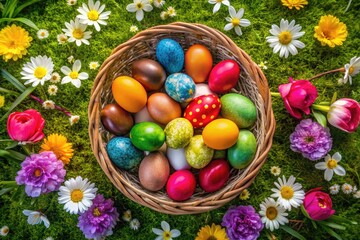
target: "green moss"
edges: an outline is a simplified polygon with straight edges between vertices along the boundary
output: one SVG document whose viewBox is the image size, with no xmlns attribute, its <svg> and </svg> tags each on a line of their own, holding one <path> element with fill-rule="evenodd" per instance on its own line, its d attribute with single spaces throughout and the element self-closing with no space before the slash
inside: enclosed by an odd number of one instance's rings
<svg viewBox="0 0 360 240">
<path fill-rule="evenodd" d="M 347 175 L 342 178 L 336 175 L 330 183 L 323 180 L 323 172 L 314 169 L 314 163 L 291 151 L 289 147 L 289 136 L 298 122 L 287 114 L 281 99 L 273 99 L 273 107 L 277 123 L 273 146 L 265 163 L 254 182 L 249 188 L 251 195 L 249 200 L 242 201 L 237 198 L 217 210 L 197 215 L 173 216 L 159 213 L 133 202 L 122 195 L 109 181 L 97 162 L 91 150 L 87 129 L 88 125 L 87 110 L 92 85 L 97 72 L 89 69 L 88 64 L 92 61 L 104 62 L 114 48 L 134 35 L 129 32 L 129 27 L 134 24 L 143 30 L 156 25 L 179 21 L 201 23 L 223 31 L 228 13 L 224 5 L 216 15 L 211 14 L 213 6 L 203 1 L 166 1 L 165 7 L 172 5 L 177 11 L 177 17 L 162 21 L 159 16 L 162 9 L 155 8 L 151 13 L 146 13 L 143 22 L 137 22 L 134 13 L 127 12 L 124 7 L 132 1 L 103 0 L 107 9 L 112 11 L 107 26 L 102 26 L 99 33 L 92 28 L 93 34 L 89 46 L 84 45 L 77 47 L 70 43 L 63 45 L 57 43 L 56 37 L 65 26 L 64 21 L 68 22 L 77 15 L 77 9 L 83 1 L 79 0 L 76 6 L 67 6 L 65 0 L 46 0 L 25 9 L 23 16 L 31 19 L 41 28 L 46 28 L 50 33 L 49 38 L 42 41 L 36 38 L 36 30 L 27 28 L 34 39 L 27 55 L 17 62 L 0 62 L 0 66 L 19 78 L 22 65 L 28 61 L 30 56 L 47 55 L 53 59 L 56 71 L 60 73 L 61 66 L 71 66 L 66 59 L 71 55 L 82 61 L 82 70 L 90 74 L 89 80 L 83 81 L 81 88 L 77 90 L 72 84 L 58 85 L 59 89 L 57 96 L 44 96 L 67 108 L 75 115 L 80 115 L 81 119 L 79 123 L 71 126 L 67 117 L 58 111 L 42 109 L 39 105 L 28 99 L 15 110 L 20 111 L 30 108 L 39 109 L 46 120 L 45 134 L 60 133 L 66 136 L 73 145 L 76 151 L 70 165 L 66 167 L 68 179 L 80 175 L 93 181 L 104 196 L 113 198 L 120 213 L 127 209 L 131 209 L 134 217 L 140 220 L 141 226 L 138 231 L 131 230 L 126 222 L 120 220 L 110 239 L 151 239 L 155 237 L 151 230 L 154 227 L 160 228 L 160 221 L 167 220 L 173 228 L 181 229 L 182 235 L 179 239 L 194 239 L 199 229 L 204 225 L 213 223 L 220 224 L 223 215 L 230 205 L 253 205 L 257 210 L 262 200 L 269 196 L 277 178 L 270 174 L 270 166 L 280 166 L 285 176 L 295 175 L 305 189 L 322 186 L 326 192 L 329 186 L 347 182 L 353 185 L 359 185 L 360 151 L 360 133 L 347 134 L 331 127 L 334 142 L 332 153 L 339 151 L 343 157 L 342 164 L 347 170 Z M 360 42 L 360 24 L 357 12 L 360 6 L 355 0 L 349 12 L 343 14 L 347 1 L 329 1 L 313 0 L 302 10 L 289 10 L 281 5 L 279 0 L 266 1 L 258 0 L 231 1 L 237 10 L 242 6 L 245 10 L 244 18 L 251 20 L 251 26 L 242 29 L 244 34 L 240 37 L 233 31 L 225 32 L 236 44 L 249 54 L 256 63 L 267 61 L 268 69 L 264 71 L 272 91 L 276 91 L 279 84 L 286 83 L 289 76 L 299 79 L 304 79 L 324 71 L 341 67 L 352 57 L 359 54 L 358 49 Z M 25 196 L 22 202 L 20 195 L 25 195 L 23 186 L 0 197 L 0 226 L 8 225 L 11 233 L 3 239 L 41 239 L 51 236 L 55 239 L 84 239 L 83 235 L 77 227 L 77 216 L 68 214 L 57 201 L 57 193 L 52 193 L 33 199 Z M 306 33 L 301 39 L 307 47 L 300 50 L 298 55 L 283 59 L 273 53 L 265 41 L 272 24 L 279 24 L 282 18 L 290 20 L 295 19 L 303 28 Z M 349 36 L 342 46 L 333 48 L 323 47 L 313 36 L 313 28 L 318 22 L 321 15 L 332 14 L 348 25 Z M 349 97 L 360 100 L 359 76 L 355 77 L 352 85 L 339 86 L 336 81 L 343 75 L 339 73 L 327 76 L 314 81 L 319 91 L 319 101 L 328 100 L 332 97 L 333 92 L 337 91 L 340 97 Z M 359 201 L 350 196 L 340 193 L 333 197 L 333 205 L 338 215 L 360 222 Z M 43 225 L 28 226 L 25 216 L 21 213 L 25 209 L 43 209 L 51 223 L 50 229 L 46 229 Z M 20 163 L 0 160 L 0 180 L 13 180 L 20 167 Z M 323 231 L 317 230 L 314 238 L 314 228 L 306 221 L 299 231 L 310 239 L 324 239 L 329 237 Z M 349 225 L 346 231 L 341 232 L 345 239 L 356 239 L 358 235 L 358 227 Z M 6 95 L 6 106 L 0 109 L 0 115 L 5 113 L 15 97 Z M 5 126 L 6 122 L 2 121 L 0 131 L 1 138 L 8 138 Z M 280 239 L 291 239 L 285 232 L 277 231 L 273 234 Z M 301 213 L 297 210 L 290 212 L 290 219 L 302 219 Z M 4 79 L 0 77 L 1 87 L 13 89 Z M 260 238 L 266 239 L 265 231 Z M 40 95 L 39 88 L 34 93 Z M 43 92 L 47 90 L 48 82 Z"/>
</svg>

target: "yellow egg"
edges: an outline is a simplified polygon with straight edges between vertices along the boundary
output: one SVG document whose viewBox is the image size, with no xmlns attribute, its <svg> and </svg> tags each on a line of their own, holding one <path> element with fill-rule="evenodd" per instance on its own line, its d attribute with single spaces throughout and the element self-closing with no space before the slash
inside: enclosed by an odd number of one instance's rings
<svg viewBox="0 0 360 240">
<path fill-rule="evenodd" d="M 203 139 L 205 144 L 209 147 L 218 150 L 223 150 L 228 148 L 234 145 L 237 141 L 239 130 L 236 124 L 230 120 L 226 119 L 217 119 L 207 124 L 202 133 Z"/>
<path fill-rule="evenodd" d="M 139 111 L 146 105 L 147 99 L 147 94 L 143 86 L 136 80 L 130 77 L 126 76 L 120 76 L 115 79 L 112 84 L 112 91 L 115 101 L 123 108 L 128 112 L 135 113 Z"/>
</svg>

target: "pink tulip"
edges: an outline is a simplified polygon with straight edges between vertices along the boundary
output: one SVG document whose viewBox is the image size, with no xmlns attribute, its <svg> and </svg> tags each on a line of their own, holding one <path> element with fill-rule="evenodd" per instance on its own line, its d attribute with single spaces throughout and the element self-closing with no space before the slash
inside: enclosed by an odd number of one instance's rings
<svg viewBox="0 0 360 240">
<path fill-rule="evenodd" d="M 280 94 L 283 99 L 286 108 L 289 113 L 294 117 L 299 119 L 303 118 L 302 117 L 301 111 L 308 115 L 310 112 L 310 107 L 314 102 L 318 95 L 316 87 L 312 85 L 310 81 L 304 80 L 300 80 L 294 81 L 290 76 L 289 83 L 279 85 L 279 90 Z"/>
<path fill-rule="evenodd" d="M 7 122 L 7 130 L 9 135 L 11 139 L 19 142 L 28 143 L 35 143 L 43 139 L 44 137 L 43 129 L 45 124 L 45 120 L 44 120 L 39 112 L 33 109 L 30 109 L 23 112 L 14 112 L 9 115 Z"/>
<path fill-rule="evenodd" d="M 305 198 L 303 202 L 304 209 L 312 220 L 320 221 L 325 220 L 332 216 L 335 212 L 336 211 L 332 209 L 332 201 L 330 197 L 327 193 L 321 191 L 320 192 L 321 188 L 314 188 L 309 191 L 305 194 Z"/>
<path fill-rule="evenodd" d="M 352 99 L 347 98 L 343 98 L 334 102 L 330 107 L 330 109 L 327 115 L 328 122 L 333 126 L 342 130 L 346 132 L 352 132 L 356 131 L 360 121 L 360 106 L 358 102 Z"/>
</svg>

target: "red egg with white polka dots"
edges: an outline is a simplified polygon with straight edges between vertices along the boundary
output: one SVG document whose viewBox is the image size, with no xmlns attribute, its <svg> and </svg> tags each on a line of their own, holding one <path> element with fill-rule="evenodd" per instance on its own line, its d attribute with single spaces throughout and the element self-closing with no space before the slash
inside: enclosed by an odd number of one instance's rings
<svg viewBox="0 0 360 240">
<path fill-rule="evenodd" d="M 200 128 L 204 127 L 209 123 L 215 119 L 216 119 L 220 111 L 221 105 L 219 98 L 216 95 L 212 94 L 206 94 L 208 95 L 204 95 L 194 98 L 189 104 L 186 108 L 184 112 L 184 118 L 185 118 L 190 121 L 194 128 Z"/>
</svg>

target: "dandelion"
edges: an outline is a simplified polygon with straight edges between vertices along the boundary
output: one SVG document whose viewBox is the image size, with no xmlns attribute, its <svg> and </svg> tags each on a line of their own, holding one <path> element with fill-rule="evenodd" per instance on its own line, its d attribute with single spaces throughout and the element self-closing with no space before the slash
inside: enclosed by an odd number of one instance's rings
<svg viewBox="0 0 360 240">
<path fill-rule="evenodd" d="M 47 38 L 48 38 L 49 34 L 49 32 L 45 29 L 40 29 L 39 31 L 38 29 L 37 36 L 40 40 Z"/>
<path fill-rule="evenodd" d="M 353 188 L 350 184 L 346 183 L 344 183 L 341 188 L 343 192 L 343 193 L 347 194 L 351 194 L 353 190 Z"/>
<path fill-rule="evenodd" d="M 32 38 L 26 30 L 14 24 L 13 25 L 4 27 L 0 32 L 0 56 L 2 56 L 6 63 L 9 59 L 16 61 L 21 58 L 25 55 L 27 54 L 27 48 L 31 46 L 30 42 L 33 40 Z"/>
<path fill-rule="evenodd" d="M 306 0 L 281 0 L 283 6 L 285 6 L 289 8 L 290 9 L 295 8 L 296 10 L 300 10 L 300 8 L 303 8 L 305 4 L 306 6 L 308 3 L 308 1 Z"/>
<path fill-rule="evenodd" d="M 142 21 L 142 20 L 144 16 L 144 11 L 147 12 L 149 12 L 153 10 L 153 8 L 148 0 L 134 0 L 133 3 L 130 4 L 126 6 L 126 10 L 129 12 L 136 12 L 136 17 L 137 21 Z"/>
<path fill-rule="evenodd" d="M 177 229 L 170 230 L 170 226 L 166 221 L 162 221 L 161 224 L 162 229 L 152 228 L 153 233 L 154 233 L 159 236 L 156 238 L 159 240 L 169 240 L 173 238 L 175 238 L 181 235 L 181 232 Z"/>
<path fill-rule="evenodd" d="M 322 46 L 328 45 L 328 46 L 333 48 L 337 45 L 342 45 L 344 40 L 345 41 L 348 34 L 347 28 L 345 24 L 341 22 L 338 18 L 331 15 L 324 15 L 326 16 L 321 16 L 318 26 L 315 26 L 314 31 L 315 29 L 314 37 L 318 40 L 320 41 Z"/>
<path fill-rule="evenodd" d="M 261 219 L 262 221 L 265 225 L 266 229 L 270 229 L 270 231 L 272 231 L 276 229 L 279 229 L 280 225 L 284 225 L 290 221 L 285 217 L 289 214 L 285 212 L 286 210 L 277 202 L 272 198 L 266 198 L 260 205 L 261 209 L 259 213 L 262 217 Z"/>
<path fill-rule="evenodd" d="M 93 25 L 97 31 L 100 31 L 100 24 L 103 25 L 107 25 L 106 21 L 109 17 L 111 11 L 109 11 L 103 12 L 105 8 L 105 5 L 100 5 L 100 1 L 96 1 L 95 5 L 93 1 L 94 0 L 89 0 L 87 6 L 84 2 L 81 8 L 80 6 L 77 10 L 80 14 L 76 17 L 80 19 L 80 23 L 85 24 L 90 26 Z"/>
<path fill-rule="evenodd" d="M 57 159 L 62 161 L 64 165 L 69 164 L 70 160 L 73 156 L 74 151 L 72 147 L 72 143 L 67 142 L 67 138 L 64 136 L 60 134 L 50 134 L 44 141 L 42 145 L 41 144 L 41 148 L 40 152 L 49 151 L 51 151 L 56 155 Z"/>
<path fill-rule="evenodd" d="M 51 100 L 45 100 L 42 104 L 43 108 L 46 109 L 54 109 L 55 107 L 55 103 Z"/>
<path fill-rule="evenodd" d="M 26 216 L 28 216 L 27 222 L 31 225 L 41 224 L 43 222 L 46 228 L 49 228 L 50 224 L 50 223 L 46 216 L 42 213 L 38 211 L 27 210 L 23 210 L 23 214 Z"/>
<path fill-rule="evenodd" d="M 241 201 L 242 200 L 246 200 L 250 198 L 250 192 L 246 189 L 244 189 L 241 193 L 239 197 Z"/>
<path fill-rule="evenodd" d="M 166 11 L 162 11 L 160 14 L 160 18 L 163 20 L 167 19 L 168 15 L 169 16 L 167 12 Z"/>
<path fill-rule="evenodd" d="M 131 210 L 125 210 L 127 211 L 123 212 L 122 219 L 127 222 L 131 222 L 130 221 L 132 218 Z"/>
<path fill-rule="evenodd" d="M 88 73 L 84 72 L 79 73 L 79 72 L 81 68 L 81 62 L 80 60 L 76 60 L 73 65 L 72 69 L 66 66 L 61 67 L 61 69 L 62 73 L 66 75 L 63 79 L 62 78 L 61 84 L 65 84 L 71 82 L 75 87 L 80 88 L 81 84 L 81 80 L 85 80 L 89 78 Z"/>
<path fill-rule="evenodd" d="M 131 220 L 129 224 L 131 229 L 134 230 L 138 230 L 140 226 L 140 223 L 138 219 L 135 218 Z"/>
<path fill-rule="evenodd" d="M 271 191 L 275 192 L 270 196 L 277 199 L 278 203 L 286 209 L 291 211 L 291 207 L 295 207 L 295 208 L 299 207 L 302 203 L 304 198 L 305 198 L 305 193 L 302 189 L 302 185 L 298 183 L 295 183 L 296 178 L 294 176 L 290 176 L 288 180 L 285 179 L 287 178 L 283 175 L 282 179 L 278 177 L 278 182 L 274 182 L 276 188 L 272 188 Z"/>
<path fill-rule="evenodd" d="M 137 26 L 133 25 L 131 26 L 130 27 L 130 32 L 134 32 L 132 33 L 138 32 L 138 30 L 139 30 Z"/>
<path fill-rule="evenodd" d="M 5 97 L 1 95 L 0 96 L 0 108 L 2 108 L 5 104 Z"/>
<path fill-rule="evenodd" d="M 71 125 L 76 124 L 78 121 L 79 123 L 80 117 L 81 116 L 76 115 L 72 115 L 69 119 Z"/>
<path fill-rule="evenodd" d="M 165 4 L 165 1 L 163 0 L 154 0 L 153 3 L 155 7 L 160 8 Z"/>
<path fill-rule="evenodd" d="M 68 41 L 68 37 L 64 34 L 58 34 L 57 36 L 57 40 L 59 44 L 64 44 Z"/>
<path fill-rule="evenodd" d="M 176 11 L 174 7 L 170 6 L 167 8 L 167 15 L 171 17 L 175 17 L 176 15 Z"/>
<path fill-rule="evenodd" d="M 61 78 L 59 74 L 60 73 L 54 72 L 51 74 L 50 82 L 52 83 L 56 83 L 60 82 Z"/>
<path fill-rule="evenodd" d="M 267 61 L 263 61 L 265 62 L 261 61 L 258 65 L 259 67 L 265 70 L 269 69 L 268 68 L 265 64 L 267 64 Z"/>
<path fill-rule="evenodd" d="M 65 23 L 66 29 L 62 29 L 67 36 L 69 37 L 68 41 L 71 42 L 76 42 L 76 45 L 79 46 L 83 43 L 87 45 L 89 45 L 90 44 L 88 40 L 89 39 L 91 38 L 92 31 L 86 31 L 87 25 L 83 24 L 80 23 L 78 18 L 76 18 L 75 21 L 71 20 L 70 23 L 66 22 Z"/>
<path fill-rule="evenodd" d="M 351 85 L 352 83 L 352 78 L 360 72 L 360 57 L 353 56 L 355 57 L 351 58 L 350 63 L 345 64 L 344 69 L 345 67 L 345 74 L 343 79 L 341 79 L 341 83 L 345 84 L 348 80 Z"/>
<path fill-rule="evenodd" d="M 231 6 L 230 5 L 229 10 L 230 17 L 226 17 L 226 21 L 230 22 L 229 23 L 225 25 L 224 30 L 227 31 L 228 31 L 234 28 L 237 35 L 241 36 L 242 34 L 242 32 L 240 26 L 243 27 L 247 27 L 251 24 L 249 20 L 247 19 L 242 18 L 244 14 L 244 9 L 242 8 L 241 7 L 237 13 L 235 9 L 235 8 Z"/>
<path fill-rule="evenodd" d="M 73 63 L 74 61 L 74 56 L 72 55 L 68 57 L 67 60 L 69 63 Z"/>
<path fill-rule="evenodd" d="M 330 181 L 332 178 L 334 173 L 340 176 L 345 176 L 346 172 L 344 168 L 337 163 L 341 161 L 341 156 L 339 152 L 337 152 L 332 156 L 331 156 L 328 154 L 325 158 L 325 162 L 320 162 L 316 164 L 315 163 L 315 168 L 321 170 L 325 170 L 324 177 L 324 178 L 326 181 Z"/>
<path fill-rule="evenodd" d="M 7 235 L 9 232 L 9 227 L 7 226 L 3 226 L 0 230 L 0 235 L 3 236 L 7 236 Z"/>
<path fill-rule="evenodd" d="M 45 81 L 50 80 L 51 76 L 54 66 L 52 59 L 44 55 L 44 56 L 31 57 L 30 60 L 32 61 L 25 63 L 22 69 L 21 75 L 24 75 L 21 78 L 26 80 L 25 85 L 32 83 L 32 86 L 35 87 L 39 84 L 44 85 Z"/>
<path fill-rule="evenodd" d="M 55 96 L 58 90 L 58 87 L 55 85 L 49 85 L 48 87 L 48 91 L 49 95 L 54 96 Z"/>
<path fill-rule="evenodd" d="M 335 195 L 339 193 L 340 187 L 338 184 L 334 184 L 336 185 L 333 185 L 329 188 L 330 192 L 330 194 Z"/>
<path fill-rule="evenodd" d="M 213 14 L 214 14 L 219 11 L 220 8 L 222 4 L 228 7 L 230 7 L 230 3 L 229 0 L 208 0 L 208 3 L 211 4 L 215 4 L 213 10 Z"/>
<path fill-rule="evenodd" d="M 96 61 L 91 62 L 89 63 L 89 67 L 91 70 L 95 70 L 99 67 L 99 63 Z"/>
<path fill-rule="evenodd" d="M 272 166 L 270 170 L 271 174 L 275 176 L 279 176 L 281 172 L 281 168 L 277 166 Z"/>
<path fill-rule="evenodd" d="M 77 2 L 77 0 L 67 0 L 67 4 L 70 6 L 75 5 Z"/>
</svg>

